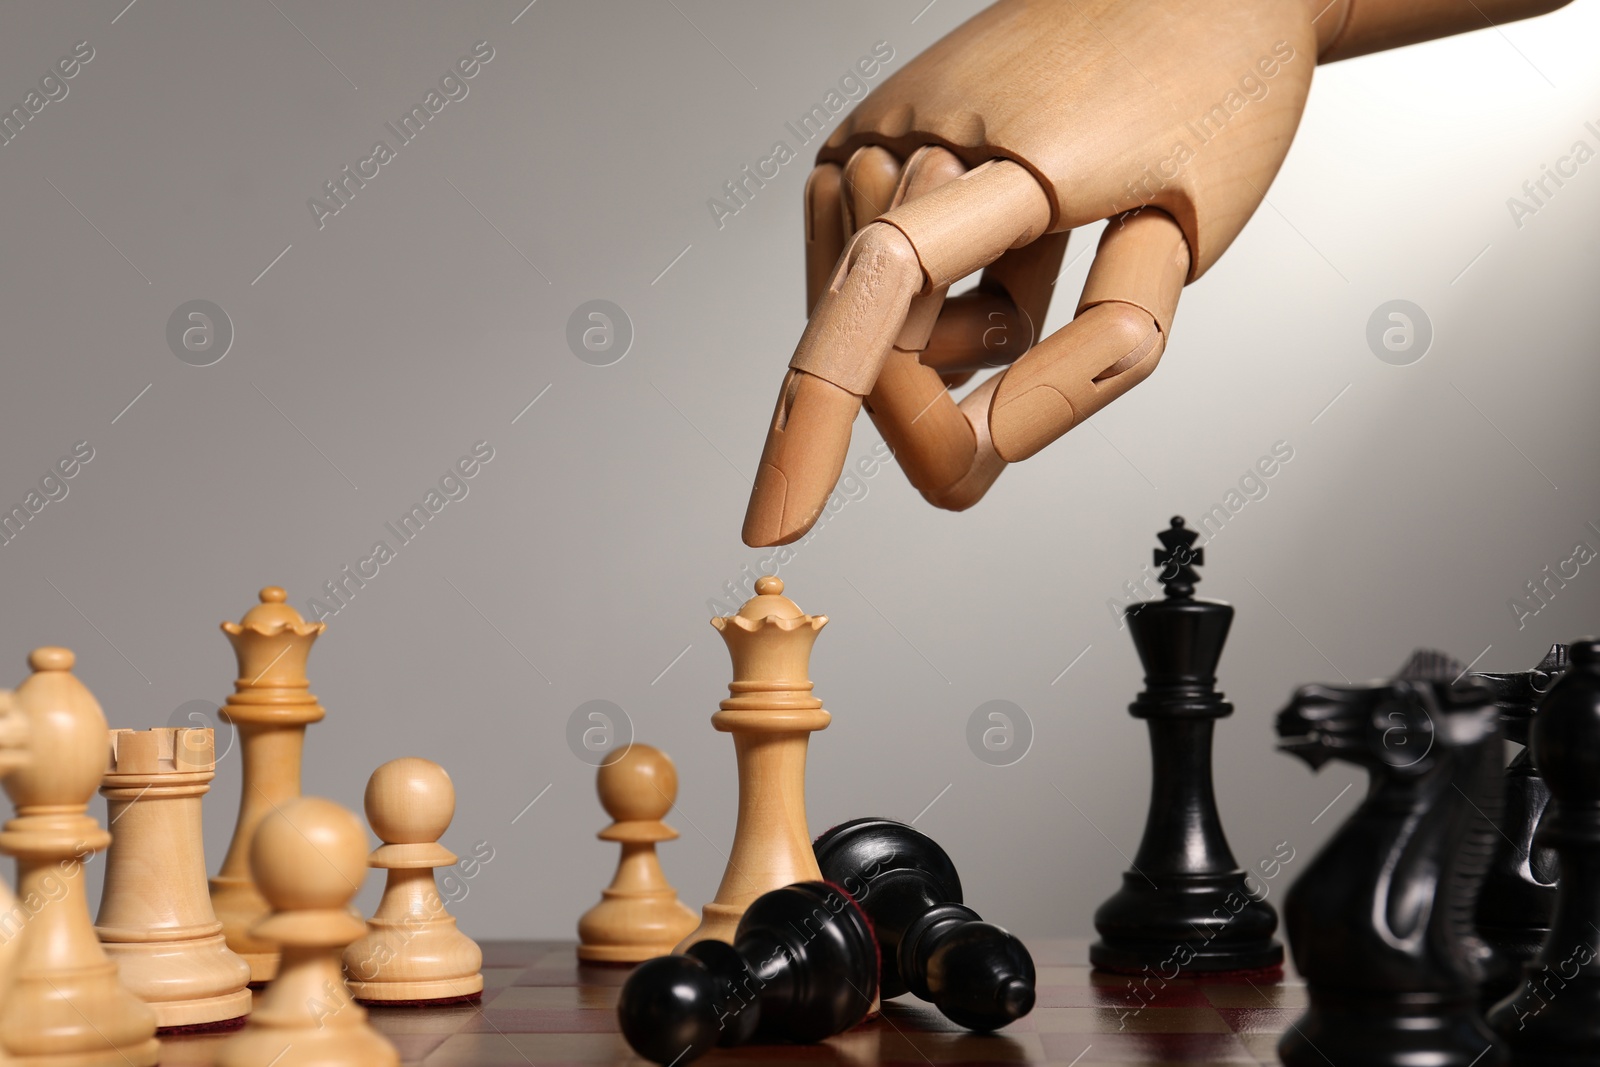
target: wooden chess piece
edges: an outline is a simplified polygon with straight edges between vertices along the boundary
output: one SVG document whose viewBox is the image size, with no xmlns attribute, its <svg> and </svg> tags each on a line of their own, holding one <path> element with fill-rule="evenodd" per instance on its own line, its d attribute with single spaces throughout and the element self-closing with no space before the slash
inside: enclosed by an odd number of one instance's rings
<svg viewBox="0 0 1600 1067">
<path fill-rule="evenodd" d="M 1362 686 L 1303 686 L 1276 719 L 1281 749 L 1317 768 L 1335 758 L 1366 768 L 1370 781 L 1368 796 L 1287 891 L 1284 922 L 1298 971 L 1305 977 L 1311 1006 L 1278 1044 L 1279 1057 L 1287 1067 L 1326 1067 L 1327 1063 L 1385 1067 L 1501 1067 L 1506 1053 L 1479 1015 L 1480 947 L 1470 925 L 1473 908 L 1491 854 L 1504 768 L 1504 747 L 1491 691 L 1463 674 L 1461 665 L 1436 652 L 1418 651 L 1392 681 Z"/>
<path fill-rule="evenodd" d="M 29 759 L 27 747 L 27 722 L 13 707 L 10 690 L 0 690 L 0 780 L 13 771 L 25 765 Z M 0 930 L 0 1006 L 8 1001 L 16 949 L 20 942 L 20 928 L 13 925 L 16 919 L 6 918 Z M 0 875 L 0 917 L 11 917 L 17 914 L 18 902 L 4 877 Z M 16 1067 L 5 1046 L 4 1035 L 0 1033 L 0 1067 Z M 27 914 L 24 910 L 21 921 L 26 922 Z"/>
<path fill-rule="evenodd" d="M 869 923 L 855 902 L 837 887 L 819 881 L 801 883 L 767 892 L 748 905 L 730 945 L 714 939 L 696 942 L 681 955 L 663 956 L 642 964 L 627 978 L 617 1003 L 622 1034 L 639 1055 L 660 1064 L 687 1063 L 715 1047 L 779 1041 L 814 1043 L 850 1028 L 865 1018 L 877 995 L 878 955 Z"/>
<path fill-rule="evenodd" d="M 1557 892 L 1557 858 L 1553 849 L 1535 842 L 1549 808 L 1550 791 L 1540 774 L 1529 746 L 1530 730 L 1539 701 L 1567 667 L 1567 646 L 1555 643 L 1535 668 L 1515 673 L 1475 673 L 1469 675 L 1492 690 L 1504 738 L 1523 747 L 1506 770 L 1504 806 L 1492 860 L 1477 903 L 1476 930 L 1489 949 L 1481 995 L 1485 1008 L 1493 1005 L 1520 986 L 1524 967 L 1534 957 L 1549 934 Z"/>
<path fill-rule="evenodd" d="M 783 380 L 750 498 L 742 536 L 752 547 L 790 543 L 814 524 L 843 468 L 854 420 L 864 404 L 913 485 L 935 506 L 961 511 L 981 498 L 1006 465 L 1029 457 L 1149 376 L 1165 351 L 1182 290 L 1216 263 L 1260 205 L 1292 142 L 1318 64 L 1539 14 L 1566 0 L 1194 0 L 1177 6 L 1101 0 L 999 0 L 890 74 L 838 124 L 821 149 L 805 190 L 807 322 Z M 1069 231 L 1108 220 L 1071 322 L 1037 342 Z M 957 404 L 948 388 L 994 366 L 1002 369 Z M 981 269 L 978 286 L 947 300 L 950 284 Z"/>
<path fill-rule="evenodd" d="M 1281 967 L 1284 949 L 1273 937 L 1278 919 L 1272 906 L 1254 896 L 1225 839 L 1214 795 L 1212 771 L 1213 724 L 1234 711 L 1216 690 L 1215 670 L 1234 615 L 1231 605 L 1193 597 L 1205 550 L 1192 548 L 1197 535 L 1175 516 L 1154 555 L 1166 593 L 1164 600 L 1132 604 L 1125 615 L 1145 672 L 1146 688 L 1129 707 L 1130 714 L 1148 723 L 1153 762 L 1150 805 L 1140 846 L 1120 890 L 1099 907 L 1093 918 L 1101 939 L 1090 947 L 1090 959 L 1097 968 L 1124 973 L 1173 968 L 1180 974 L 1260 970 Z"/>
<path fill-rule="evenodd" d="M 281 946 L 281 966 L 243 1030 L 229 1038 L 217 1053 L 217 1067 L 397 1067 L 399 1058 L 396 1048 L 368 1024 L 366 1011 L 353 999 L 342 975 L 341 959 L 344 948 L 366 932 L 365 924 L 349 909 L 367 870 L 365 829 L 354 814 L 326 799 L 305 797 L 287 801 L 260 823 L 251 845 L 251 867 L 255 882 L 273 910 L 251 933 Z"/>
<path fill-rule="evenodd" d="M 268 913 L 267 903 L 250 878 L 250 848 L 256 828 L 269 813 L 300 794 L 305 726 L 321 720 L 326 713 L 309 691 L 304 667 L 312 645 L 325 628 L 324 622 L 308 623 L 288 604 L 283 588 L 267 586 L 239 624 L 224 622 L 221 627 L 233 646 L 239 667 L 234 693 L 228 697 L 219 717 L 235 726 L 242 763 L 242 790 L 237 827 L 219 872 L 210 882 L 213 908 L 223 925 L 227 945 L 250 965 L 252 983 L 268 982 L 276 972 L 277 952 L 274 946 L 249 932 Z"/>
<path fill-rule="evenodd" d="M 483 992 L 482 953 L 478 945 L 459 930 L 437 890 L 434 869 L 455 864 L 458 857 L 439 843 L 454 817 L 456 796 L 451 778 L 441 765 L 423 758 L 405 757 L 384 764 L 372 774 L 365 792 L 365 808 L 370 826 L 384 844 L 370 854 L 369 867 L 388 871 L 384 893 L 365 934 L 344 951 L 344 967 L 353 995 L 360 1001 L 389 1004 L 415 1004 L 477 1000 Z"/>
<path fill-rule="evenodd" d="M 99 703 L 71 671 L 76 657 L 66 648 L 41 647 L 29 654 L 33 674 L 14 691 L 13 704 L 26 721 L 31 762 L 7 775 L 4 785 L 17 813 L 0 834 L 0 851 L 17 858 L 17 895 L 26 916 L 14 962 L 12 986 L 0 1008 L 0 1034 L 13 1057 L 25 1067 L 150 1067 L 158 1061 L 156 1013 L 119 983 L 116 965 L 101 948 L 89 915 L 83 881 L 85 861 L 108 846 L 112 836 L 85 813 L 106 766 L 107 724 Z"/>
<path fill-rule="evenodd" d="M 209 729 L 162 728 L 148 731 L 111 730 L 110 767 L 99 790 L 108 801 L 108 820 L 115 829 L 107 856 L 105 883 L 96 929 L 106 953 L 118 964 L 122 984 L 153 1008 L 161 1029 L 207 1027 L 239 1021 L 251 1009 L 250 966 L 228 948 L 207 891 L 201 804 L 215 773 L 214 732 Z"/>
<path fill-rule="evenodd" d="M 682 904 L 663 873 L 656 850 L 659 842 L 676 839 L 679 833 L 662 822 L 676 800 L 678 782 L 674 764 L 666 754 L 651 746 L 635 743 L 617 758 L 601 766 L 596 777 L 601 804 L 614 821 L 596 836 L 621 844 L 621 856 L 611 884 L 602 891 L 602 900 L 586 912 L 579 921 L 578 958 L 589 962 L 636 963 L 669 953 L 698 925 L 695 913 Z"/>
<path fill-rule="evenodd" d="M 806 615 L 783 594 L 784 583 L 775 576 L 763 576 L 755 582 L 756 595 L 744 603 L 737 614 L 710 620 L 727 645 L 734 666 L 729 696 L 711 718 L 715 730 L 732 733 L 738 767 L 739 801 L 735 833 L 725 872 L 713 901 L 703 907 L 701 925 L 677 946 L 680 952 L 702 939 L 731 940 L 744 909 L 762 893 L 798 882 L 820 880 L 807 826 L 805 800 L 805 764 L 810 733 L 826 728 L 832 718 L 814 696 L 808 674 L 810 650 L 827 617 Z"/>
<path fill-rule="evenodd" d="M 1600 1056 L 1600 640 L 1586 638 L 1570 645 L 1570 668 L 1543 698 L 1532 726 L 1530 740 L 1534 759 L 1553 796 L 1552 809 L 1541 824 L 1537 844 L 1553 849 L 1559 857 L 1559 888 L 1550 932 L 1536 957 L 1525 966 L 1522 987 L 1492 1011 L 1489 1022 L 1507 1042 L 1516 1067 L 1575 1067 L 1594 1064 Z"/>
<path fill-rule="evenodd" d="M 849 893 L 869 919 L 880 948 L 880 991 L 885 1000 L 909 991 L 936 1006 L 947 1018 L 968 1029 L 987 1031 L 999 1029 L 1031 1012 L 1035 999 L 1036 970 L 1030 954 L 1020 940 L 964 905 L 959 877 L 950 857 L 938 844 L 909 825 L 886 819 L 860 818 L 830 829 L 814 843 L 823 878 Z"/>
</svg>

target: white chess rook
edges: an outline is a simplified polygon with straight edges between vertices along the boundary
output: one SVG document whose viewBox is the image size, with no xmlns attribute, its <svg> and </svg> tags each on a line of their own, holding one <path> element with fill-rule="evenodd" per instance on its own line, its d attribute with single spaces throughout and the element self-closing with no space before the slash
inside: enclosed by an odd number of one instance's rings
<svg viewBox="0 0 1600 1067">
<path fill-rule="evenodd" d="M 159 729 L 147 731 L 115 730 L 111 732 L 111 763 L 100 790 L 108 801 L 108 820 L 115 830 L 107 856 L 105 887 L 96 929 L 107 954 L 118 964 L 123 984 L 153 1008 L 161 1028 L 205 1026 L 238 1019 L 251 1011 L 250 966 L 228 948 L 207 891 L 201 804 L 215 775 L 214 734 L 210 729 Z"/>
</svg>

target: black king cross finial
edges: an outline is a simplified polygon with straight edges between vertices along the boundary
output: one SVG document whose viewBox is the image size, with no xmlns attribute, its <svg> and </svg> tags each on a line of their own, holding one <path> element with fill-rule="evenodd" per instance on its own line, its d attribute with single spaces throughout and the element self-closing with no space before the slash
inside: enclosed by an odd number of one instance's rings
<svg viewBox="0 0 1600 1067">
<path fill-rule="evenodd" d="M 1157 535 L 1165 550 L 1154 550 L 1154 564 L 1161 569 L 1159 579 L 1165 587 L 1167 598 L 1186 599 L 1193 597 L 1195 583 L 1201 579 L 1194 567 L 1204 565 L 1204 550 L 1191 547 L 1199 535 L 1186 527 L 1185 520 L 1180 516 L 1173 516 L 1169 529 L 1162 531 Z"/>
</svg>

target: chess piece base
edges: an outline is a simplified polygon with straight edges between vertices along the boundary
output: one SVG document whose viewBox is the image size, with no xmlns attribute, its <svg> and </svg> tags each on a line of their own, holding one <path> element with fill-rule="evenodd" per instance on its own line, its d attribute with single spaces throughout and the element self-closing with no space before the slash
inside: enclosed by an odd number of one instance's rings
<svg viewBox="0 0 1600 1067">
<path fill-rule="evenodd" d="M 159 1043 L 155 1038 L 137 1046 L 97 1053 L 84 1053 L 60 1056 L 51 1055 L 36 1057 L 16 1054 L 7 1063 L 8 1067 L 155 1067 L 159 1059 Z"/>
<path fill-rule="evenodd" d="M 1492 948 L 1491 967 L 1485 975 L 1480 992 L 1480 1003 L 1485 1012 L 1507 996 L 1520 989 L 1524 966 L 1536 957 L 1551 931 L 1548 926 L 1511 929 L 1479 925 L 1476 932 Z"/>
<path fill-rule="evenodd" d="M 1284 1037 L 1277 1048 L 1284 1067 L 1327 1067 L 1327 1063 L 1360 1064 L 1364 1067 L 1412 1067 L 1423 1062 L 1432 1067 L 1504 1067 L 1508 1062 L 1504 1049 L 1493 1036 L 1471 1000 L 1445 1001 L 1421 993 L 1409 1004 L 1395 996 L 1341 999 L 1314 994 L 1312 1006 Z"/>
<path fill-rule="evenodd" d="M 250 987 L 264 987 L 276 978 L 280 962 L 279 954 L 273 953 L 235 952 L 250 966 Z"/>
<path fill-rule="evenodd" d="M 150 1010 L 118 984 L 115 965 L 108 963 L 65 975 L 57 973 L 42 982 L 20 973 L 7 994 L 0 1030 L 5 1036 L 13 1067 L 154 1067 L 159 1058 L 159 1042 L 151 1034 L 139 1016 Z M 26 1033 L 19 1035 L 18 1017 L 27 1019 Z"/>
<path fill-rule="evenodd" d="M 383 1003 L 463 999 L 479 996 L 483 990 L 482 953 L 478 945 L 459 930 L 453 917 L 426 918 L 443 912 L 443 905 L 433 890 L 433 868 L 391 869 L 389 890 L 362 937 L 348 946 L 342 957 L 347 982 L 356 1000 Z"/>
<path fill-rule="evenodd" d="M 158 1032 L 162 1033 L 180 1030 L 217 1028 L 231 1029 L 227 1024 L 240 1023 L 250 1014 L 253 1000 L 252 992 L 246 987 L 234 993 L 195 1000 L 166 1002 L 150 1005 L 157 1013 Z"/>
<path fill-rule="evenodd" d="M 1512 1047 L 1509 1062 L 1513 1067 L 1593 1067 L 1596 1061 L 1594 1050 L 1595 1020 L 1600 1019 L 1600 982 L 1591 976 L 1581 976 L 1563 988 L 1552 987 L 1553 996 L 1543 1007 L 1537 994 L 1521 990 L 1501 1004 L 1491 1016 L 1491 1024 Z"/>
<path fill-rule="evenodd" d="M 373 1004 L 420 1003 L 443 1001 L 466 1001 L 480 998 L 484 987 L 482 974 L 461 978 L 403 982 L 371 982 L 349 981 L 348 985 L 354 998 L 359 1002 Z"/>
<path fill-rule="evenodd" d="M 1123 888 L 1098 909 L 1093 920 L 1102 937 L 1090 947 L 1090 961 L 1096 968 L 1119 973 L 1143 973 L 1147 967 L 1165 976 L 1176 966 L 1179 975 L 1266 970 L 1283 966 L 1284 949 L 1272 936 L 1277 926 L 1277 915 L 1269 905 L 1253 898 L 1242 873 L 1220 876 L 1162 876 L 1163 889 L 1154 889 L 1140 874 L 1126 872 Z"/>
<path fill-rule="evenodd" d="M 328 1067 L 335 1064 L 360 1064 L 364 1067 L 398 1067 L 399 1059 L 393 1045 L 374 1032 L 350 1029 L 332 1028 L 307 1033 L 297 1029 L 291 1033 L 257 1023 L 228 1039 L 217 1058 L 217 1067 Z"/>
<path fill-rule="evenodd" d="M 643 895 L 629 894 L 607 889 L 602 892 L 603 900 L 584 914 L 579 923 L 580 943 L 576 950 L 578 959 L 589 962 L 637 963 L 673 952 L 675 948 L 697 925 L 697 916 L 671 892 Z"/>
<path fill-rule="evenodd" d="M 700 925 L 672 950 L 679 955 L 692 945 L 700 941 L 713 940 L 731 944 L 740 921 L 746 909 L 742 907 L 712 902 L 703 905 Z"/>
<path fill-rule="evenodd" d="M 103 941 L 102 948 L 118 966 L 121 983 L 155 1011 L 160 1029 L 220 1023 L 250 1014 L 252 997 L 247 986 L 249 975 L 237 956 L 227 950 L 224 937 L 220 933 L 208 938 L 180 942 L 144 943 Z"/>
<path fill-rule="evenodd" d="M 219 876 L 211 879 L 209 883 L 214 913 L 223 926 L 227 945 L 250 966 L 250 984 L 257 985 L 268 983 L 277 976 L 280 953 L 274 946 L 251 935 L 250 929 L 270 913 L 270 908 L 253 883 L 246 879 Z"/>
</svg>

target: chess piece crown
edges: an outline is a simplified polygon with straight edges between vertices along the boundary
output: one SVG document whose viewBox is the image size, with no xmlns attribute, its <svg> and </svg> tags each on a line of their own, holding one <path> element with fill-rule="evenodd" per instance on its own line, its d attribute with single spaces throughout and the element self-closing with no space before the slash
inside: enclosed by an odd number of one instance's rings
<svg viewBox="0 0 1600 1067">
<path fill-rule="evenodd" d="M 710 620 L 727 645 L 734 669 L 729 698 L 720 703 L 721 712 L 712 718 L 718 730 L 731 731 L 746 724 L 770 728 L 783 726 L 814 731 L 826 727 L 831 719 L 819 700 L 810 695 L 814 685 L 809 679 L 809 660 L 816 636 L 829 619 L 824 615 L 809 616 L 783 594 L 785 584 L 776 576 L 763 576 L 755 582 L 756 595 L 744 603 L 736 614 Z"/>
</svg>

